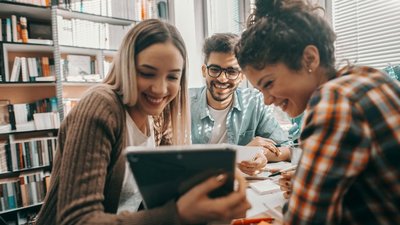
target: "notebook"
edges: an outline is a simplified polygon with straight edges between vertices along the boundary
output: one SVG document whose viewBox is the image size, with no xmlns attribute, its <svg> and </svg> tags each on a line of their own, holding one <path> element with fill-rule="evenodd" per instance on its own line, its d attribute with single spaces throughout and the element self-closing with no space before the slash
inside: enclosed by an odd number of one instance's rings
<svg viewBox="0 0 400 225">
<path fill-rule="evenodd" d="M 227 181 L 219 188 L 211 192 L 209 196 L 213 198 L 226 195 L 233 191 L 235 162 L 235 147 L 232 145 L 223 144 L 221 145 L 201 145 L 179 146 L 164 146 L 152 148 L 144 147 L 128 147 L 126 150 L 126 156 L 142 197 L 145 208 L 150 209 L 164 204 L 171 200 L 175 200 L 196 185 L 210 177 L 218 175 L 223 172 L 228 175 Z"/>
<path fill-rule="evenodd" d="M 259 194 L 263 195 L 265 194 L 269 194 L 280 191 L 280 186 L 272 181 L 270 180 L 263 180 L 265 181 L 261 181 L 248 184 L 251 188 Z"/>
</svg>

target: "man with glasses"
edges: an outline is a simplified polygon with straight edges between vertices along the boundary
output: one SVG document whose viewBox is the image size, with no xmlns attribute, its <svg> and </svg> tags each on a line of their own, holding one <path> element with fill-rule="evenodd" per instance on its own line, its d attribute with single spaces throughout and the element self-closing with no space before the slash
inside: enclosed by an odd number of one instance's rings
<svg viewBox="0 0 400 225">
<path fill-rule="evenodd" d="M 273 115 L 272 108 L 264 104 L 262 94 L 254 88 L 237 88 L 244 78 L 234 54 L 234 47 L 239 38 L 237 35 L 230 33 L 218 33 L 206 39 L 203 47 L 204 61 L 202 68 L 202 74 L 206 82 L 206 86 L 201 88 L 194 88 L 190 89 L 191 104 L 191 118 L 192 144 L 205 144 L 226 143 L 242 145 L 259 146 L 263 146 L 265 150 L 264 152 L 269 161 L 275 161 L 288 160 L 290 156 L 288 147 L 277 148 L 275 145 L 287 142 L 287 133 L 283 131 Z M 250 165 L 246 168 L 241 168 L 243 172 L 250 174 L 255 172 L 255 168 Z"/>
</svg>

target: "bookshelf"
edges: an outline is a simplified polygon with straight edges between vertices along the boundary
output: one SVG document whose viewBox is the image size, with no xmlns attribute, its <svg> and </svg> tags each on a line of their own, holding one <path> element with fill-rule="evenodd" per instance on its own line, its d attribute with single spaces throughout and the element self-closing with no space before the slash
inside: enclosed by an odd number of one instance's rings
<svg viewBox="0 0 400 225">
<path fill-rule="evenodd" d="M 0 216 L 9 224 L 25 224 L 40 208 L 48 186 L 59 124 L 66 114 L 77 102 L 86 90 L 99 83 L 106 75 L 123 37 L 129 29 L 143 19 L 154 18 L 168 19 L 168 0 L 85 0 L 81 1 L 47 0 L 31 0 L 29 5 L 22 0 L 0 0 L 0 102 Z M 30 114 L 30 107 L 36 106 L 42 109 L 44 104 L 48 106 L 48 111 Z M 42 121 L 51 121 L 51 126 L 38 123 Z M 9 105 L 13 106 L 13 113 L 9 113 Z M 50 114 L 43 118 L 36 114 Z M 21 122 L 20 108 L 24 113 Z"/>
</svg>

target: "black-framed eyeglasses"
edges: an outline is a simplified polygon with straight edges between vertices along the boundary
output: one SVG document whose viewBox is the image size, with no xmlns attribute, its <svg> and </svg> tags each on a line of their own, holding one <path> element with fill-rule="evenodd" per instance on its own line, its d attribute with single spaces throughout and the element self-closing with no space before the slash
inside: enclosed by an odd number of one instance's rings
<svg viewBox="0 0 400 225">
<path fill-rule="evenodd" d="M 214 78 L 218 78 L 220 76 L 222 72 L 224 72 L 228 80 L 233 80 L 237 79 L 241 72 L 240 70 L 233 68 L 223 68 L 219 66 L 215 65 L 206 65 L 207 71 L 209 76 Z"/>
</svg>

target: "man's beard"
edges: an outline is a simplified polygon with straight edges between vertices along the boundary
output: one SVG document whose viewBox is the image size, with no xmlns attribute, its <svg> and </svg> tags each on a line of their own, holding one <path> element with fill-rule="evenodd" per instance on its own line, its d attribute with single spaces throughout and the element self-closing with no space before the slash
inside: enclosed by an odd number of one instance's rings
<svg viewBox="0 0 400 225">
<path fill-rule="evenodd" d="M 207 88 L 208 88 L 209 91 L 212 97 L 215 101 L 217 101 L 221 102 L 226 100 L 232 96 L 234 92 L 234 89 L 232 89 L 232 85 L 231 84 L 227 84 L 230 85 L 225 89 L 230 89 L 231 92 L 221 95 L 215 93 L 214 90 L 215 88 L 214 83 L 217 83 L 215 82 L 210 82 Z"/>
</svg>

